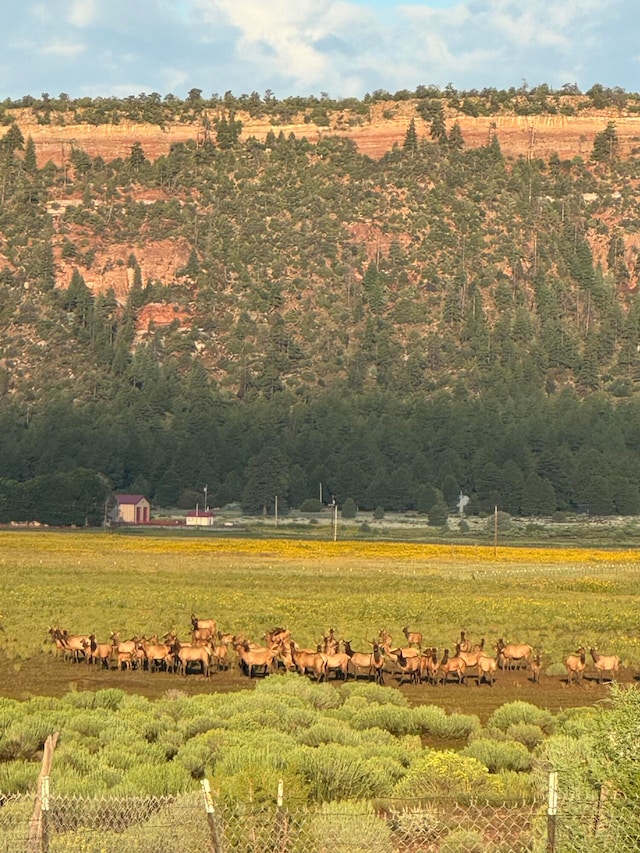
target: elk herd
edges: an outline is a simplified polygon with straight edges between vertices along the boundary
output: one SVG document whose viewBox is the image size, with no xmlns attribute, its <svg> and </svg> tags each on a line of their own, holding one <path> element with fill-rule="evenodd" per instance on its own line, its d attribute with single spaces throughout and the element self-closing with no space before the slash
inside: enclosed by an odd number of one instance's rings
<svg viewBox="0 0 640 853">
<path fill-rule="evenodd" d="M 293 638 L 289 629 L 279 627 L 267 632 L 259 643 L 243 635 L 226 634 L 219 630 L 215 619 L 200 619 L 194 613 L 191 617 L 191 632 L 188 639 L 180 641 L 174 629 L 160 637 L 136 636 L 124 641 L 118 632 L 111 633 L 108 642 L 98 642 L 95 634 L 71 634 L 62 627 L 49 627 L 50 638 L 64 659 L 123 670 L 164 671 L 184 675 L 196 672 L 205 676 L 228 668 L 234 663 L 250 678 L 279 670 L 294 671 L 320 682 L 335 678 L 364 678 L 383 685 L 386 674 L 400 683 L 444 685 L 450 682 L 465 684 L 470 676 L 479 684 L 493 685 L 498 671 L 523 670 L 532 682 L 539 683 L 542 670 L 542 657 L 531 645 L 498 640 L 491 650 L 486 649 L 484 639 L 473 645 L 463 629 L 458 639 L 440 652 L 435 646 L 424 646 L 422 633 L 403 628 L 403 641 L 396 645 L 386 628 L 380 631 L 377 638 L 363 642 L 366 647 L 363 651 L 353 650 L 351 640 L 337 638 L 331 627 L 314 648 L 302 648 Z M 621 664 L 619 656 L 600 654 L 592 646 L 588 652 L 598 681 L 617 679 Z M 567 684 L 581 683 L 587 666 L 586 648 L 582 646 L 566 658 Z"/>
</svg>

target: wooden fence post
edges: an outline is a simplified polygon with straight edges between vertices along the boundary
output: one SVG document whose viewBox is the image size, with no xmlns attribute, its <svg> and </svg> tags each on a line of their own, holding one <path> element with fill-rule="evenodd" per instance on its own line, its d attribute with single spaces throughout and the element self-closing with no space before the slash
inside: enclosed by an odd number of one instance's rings
<svg viewBox="0 0 640 853">
<path fill-rule="evenodd" d="M 217 824 L 215 818 L 215 810 L 211 793 L 210 782 L 205 777 L 201 782 L 207 817 L 211 835 L 213 853 L 223 853 L 222 843 L 218 831 Z"/>
<path fill-rule="evenodd" d="M 549 776 L 547 818 L 547 853 L 555 853 L 556 849 L 556 831 L 557 815 L 558 793 L 558 775 L 557 771 L 550 771 Z"/>
<path fill-rule="evenodd" d="M 49 825 L 48 821 L 49 801 L 49 778 L 53 757 L 59 734 L 57 732 L 48 736 L 45 742 L 42 764 L 36 787 L 36 794 L 33 813 L 30 822 L 29 834 L 27 842 L 27 853 L 47 853 L 49 840 Z"/>
<path fill-rule="evenodd" d="M 287 814 L 283 807 L 284 799 L 284 783 L 281 778 L 278 783 L 277 796 L 276 829 L 278 841 L 278 847 L 279 853 L 286 853 L 288 847 L 289 823 Z"/>
</svg>

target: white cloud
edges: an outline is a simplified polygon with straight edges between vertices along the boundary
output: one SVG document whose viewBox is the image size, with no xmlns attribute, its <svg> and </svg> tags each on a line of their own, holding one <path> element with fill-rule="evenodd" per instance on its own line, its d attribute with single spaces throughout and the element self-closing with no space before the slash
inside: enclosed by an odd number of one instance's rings
<svg viewBox="0 0 640 853">
<path fill-rule="evenodd" d="M 77 43 L 66 43 L 59 41 L 54 41 L 41 47 L 40 49 L 44 54 L 61 57 L 73 57 L 86 51 L 86 45 Z"/>
<path fill-rule="evenodd" d="M 301 86 L 317 86 L 332 76 L 330 43 L 343 40 L 361 23 L 362 10 L 339 0 L 298 0 L 294 3 L 289 0 L 275 0 L 267 4 L 262 0 L 195 0 L 208 24 L 217 27 L 226 22 L 239 32 L 235 54 L 250 66 L 259 66 L 271 73 L 287 76 Z"/>
<path fill-rule="evenodd" d="M 67 18 L 69 23 L 78 28 L 86 28 L 96 23 L 98 16 L 98 6 L 96 0 L 71 0 Z"/>
<path fill-rule="evenodd" d="M 37 23 L 47 23 L 51 21 L 52 17 L 50 9 L 44 3 L 34 3 L 27 7 L 28 15 Z"/>
<path fill-rule="evenodd" d="M 595 83 L 637 89 L 640 34 L 640 17 L 635 14 L 635 0 L 455 0 L 445 8 L 441 0 L 402 0 L 396 3 L 377 0 L 64 0 L 58 3 L 30 0 L 15 4 L 3 30 L 4 61 L 11 69 L 0 97 L 23 95 L 25 91 L 60 90 L 72 93 L 78 88 L 96 95 L 125 90 L 132 80 L 148 81 L 140 90 L 185 95 L 192 86 L 207 92 L 231 90 L 237 94 L 270 88 L 280 97 L 326 92 L 337 97 L 380 90 L 414 89 L 418 84 L 453 85 L 460 89 L 518 86 L 525 78 L 532 86 L 544 82 L 556 87 L 574 81 L 584 90 Z"/>
</svg>

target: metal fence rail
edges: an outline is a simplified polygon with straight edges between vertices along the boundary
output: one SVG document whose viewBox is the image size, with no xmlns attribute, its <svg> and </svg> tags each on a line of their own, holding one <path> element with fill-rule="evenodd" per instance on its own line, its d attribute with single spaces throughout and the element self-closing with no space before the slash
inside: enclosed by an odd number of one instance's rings
<svg viewBox="0 0 640 853">
<path fill-rule="evenodd" d="M 0 853 L 198 853 L 392 853 L 606 853 L 622 853 L 640 849 L 638 805 L 612 798 L 585 803 L 572 802 L 551 821 L 546 803 L 462 803 L 438 797 L 424 801 L 386 801 L 303 806 L 218 802 L 198 792 L 176 796 L 154 797 L 63 797 L 50 794 L 40 812 L 34 810 L 35 794 L 0 796 Z"/>
</svg>

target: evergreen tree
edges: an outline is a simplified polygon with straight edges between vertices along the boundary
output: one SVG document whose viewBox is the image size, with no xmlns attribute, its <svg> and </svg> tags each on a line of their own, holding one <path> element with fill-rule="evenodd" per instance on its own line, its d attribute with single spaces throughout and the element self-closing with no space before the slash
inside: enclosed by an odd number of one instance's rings
<svg viewBox="0 0 640 853">
<path fill-rule="evenodd" d="M 418 150 L 418 138 L 414 119 L 412 118 L 406 132 L 403 144 L 403 150 L 411 155 L 415 155 Z"/>
<path fill-rule="evenodd" d="M 525 515 L 535 516 L 544 515 L 550 515 L 556 511 L 556 499 L 555 492 L 551 483 L 534 472 L 527 477 L 524 483 L 522 501 L 522 509 Z"/>
<path fill-rule="evenodd" d="M 591 157 L 594 161 L 602 163 L 611 162 L 616 156 L 619 142 L 615 122 L 608 122 L 605 130 L 597 134 L 594 139 L 594 143 Z"/>
</svg>

